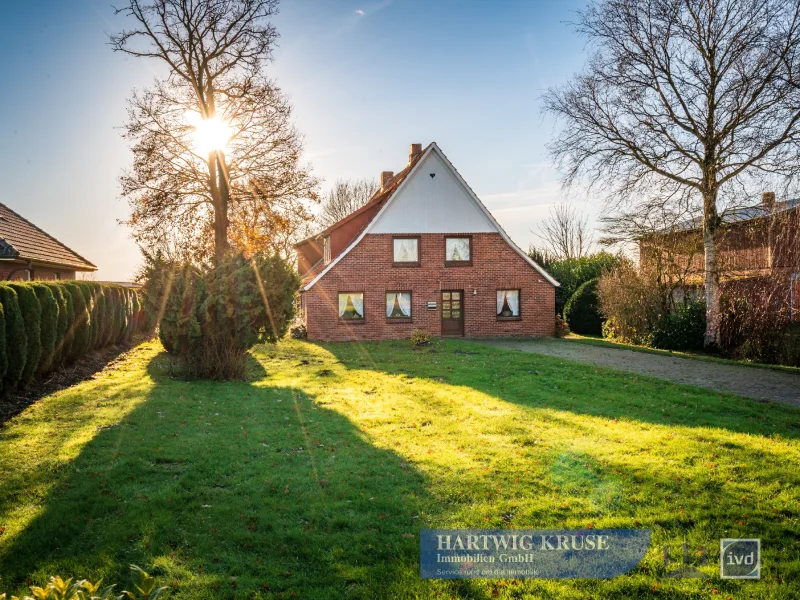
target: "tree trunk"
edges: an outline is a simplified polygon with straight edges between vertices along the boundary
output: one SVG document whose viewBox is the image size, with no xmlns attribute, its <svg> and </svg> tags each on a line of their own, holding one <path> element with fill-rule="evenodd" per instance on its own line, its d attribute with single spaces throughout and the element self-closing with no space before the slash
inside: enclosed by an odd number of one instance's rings
<svg viewBox="0 0 800 600">
<path fill-rule="evenodd" d="M 705 290 L 707 323 L 704 338 L 704 348 L 717 346 L 719 342 L 720 298 L 719 275 L 716 250 L 716 233 L 719 221 L 716 204 L 716 192 L 706 192 L 704 196 L 704 208 L 703 235 L 705 262 Z"/>
<path fill-rule="evenodd" d="M 225 163 L 224 153 L 220 150 L 216 150 L 216 156 L 218 200 L 215 209 L 215 220 L 214 224 L 215 240 L 215 262 L 218 264 L 223 260 L 228 250 L 228 238 L 227 234 L 228 226 L 228 220 L 227 216 L 229 201 L 229 190 L 227 170 Z"/>
</svg>

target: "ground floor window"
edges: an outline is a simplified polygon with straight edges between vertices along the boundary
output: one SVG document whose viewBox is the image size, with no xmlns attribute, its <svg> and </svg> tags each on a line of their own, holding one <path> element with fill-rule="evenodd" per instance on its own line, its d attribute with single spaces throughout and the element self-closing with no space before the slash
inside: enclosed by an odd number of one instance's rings
<svg viewBox="0 0 800 600">
<path fill-rule="evenodd" d="M 386 292 L 386 317 L 390 320 L 410 320 L 412 315 L 411 300 L 411 292 L 407 291 L 401 291 L 397 292 Z"/>
<path fill-rule="evenodd" d="M 520 290 L 516 289 L 512 290 L 497 290 L 497 317 L 499 320 L 508 319 L 516 319 L 520 318 Z"/>
<path fill-rule="evenodd" d="M 340 292 L 338 295 L 338 304 L 339 318 L 344 321 L 364 321 L 364 305 L 363 292 Z"/>
</svg>

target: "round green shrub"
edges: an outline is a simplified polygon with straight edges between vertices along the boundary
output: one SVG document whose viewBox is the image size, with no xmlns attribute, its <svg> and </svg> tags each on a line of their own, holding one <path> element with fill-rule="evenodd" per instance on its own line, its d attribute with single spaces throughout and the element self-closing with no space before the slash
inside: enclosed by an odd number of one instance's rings
<svg viewBox="0 0 800 600">
<path fill-rule="evenodd" d="M 567 302 L 564 308 L 564 317 L 568 324 L 571 331 L 584 335 L 601 335 L 603 320 L 599 307 L 597 292 L 598 277 L 587 281 L 579 286 Z"/>
<path fill-rule="evenodd" d="M 0 302 L 3 306 L 4 310 L 6 337 L 7 370 L 3 382 L 3 391 L 7 392 L 16 389 L 22 377 L 25 367 L 28 344 L 24 321 L 20 307 L 17 293 L 11 285 L 5 284 L 0 284 Z"/>
<path fill-rule="evenodd" d="M 54 359 L 56 342 L 58 334 L 58 317 L 59 310 L 58 303 L 50 287 L 42 283 L 33 282 L 31 286 L 39 302 L 41 310 L 40 338 L 41 346 L 41 353 L 36 371 L 36 375 L 49 372 L 52 368 Z"/>
<path fill-rule="evenodd" d="M 299 278 L 290 265 L 278 256 L 256 258 L 251 261 L 240 255 L 231 257 L 213 269 L 202 269 L 188 264 L 176 269 L 159 328 L 159 335 L 166 349 L 177 357 L 187 375 L 215 379 L 236 379 L 244 376 L 246 351 L 255 344 L 264 341 L 275 342 L 286 334 L 294 313 L 294 296 L 299 287 Z"/>
<path fill-rule="evenodd" d="M 29 283 L 13 283 L 9 284 L 17 293 L 20 309 L 24 323 L 27 340 L 27 354 L 24 369 L 20 381 L 20 385 L 26 385 L 34 379 L 38 367 L 42 349 L 41 342 L 41 328 L 42 310 L 35 291 Z"/>
<path fill-rule="evenodd" d="M 690 300 L 685 303 L 679 304 L 672 313 L 661 317 L 658 321 L 652 335 L 652 347 L 670 350 L 701 350 L 704 345 L 704 336 L 706 328 L 706 305 L 704 300 Z"/>
<path fill-rule="evenodd" d="M 51 364 L 51 368 L 55 369 L 59 367 L 63 364 L 68 323 L 68 314 L 67 295 L 65 295 L 62 284 L 51 282 L 41 282 L 50 290 L 57 305 L 57 317 L 54 348 Z"/>
<path fill-rule="evenodd" d="M 84 355 L 88 351 L 91 339 L 90 324 L 90 311 L 87 305 L 87 294 L 84 290 L 78 283 L 70 282 L 65 284 L 66 291 L 71 295 L 73 307 L 73 321 L 71 329 L 70 344 L 70 350 L 68 358 L 69 362 L 73 362 Z"/>
</svg>

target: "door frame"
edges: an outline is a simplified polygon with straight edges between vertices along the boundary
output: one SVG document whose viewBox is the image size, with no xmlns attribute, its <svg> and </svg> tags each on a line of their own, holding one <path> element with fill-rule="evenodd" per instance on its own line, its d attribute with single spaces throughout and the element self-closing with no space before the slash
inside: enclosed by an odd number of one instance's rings
<svg viewBox="0 0 800 600">
<path fill-rule="evenodd" d="M 441 335 L 444 337 L 464 337 L 465 333 L 465 310 L 464 293 L 463 289 L 441 289 L 439 300 L 441 304 L 440 313 L 440 319 Z M 444 328 L 444 323 L 445 319 L 443 315 L 444 310 L 443 305 L 444 301 L 443 296 L 444 293 L 451 293 L 457 291 L 460 295 L 460 333 L 456 334 L 449 333 L 445 335 Z M 449 321 L 455 321 L 455 319 L 450 318 Z M 451 296 L 450 302 L 452 302 L 452 298 Z"/>
</svg>

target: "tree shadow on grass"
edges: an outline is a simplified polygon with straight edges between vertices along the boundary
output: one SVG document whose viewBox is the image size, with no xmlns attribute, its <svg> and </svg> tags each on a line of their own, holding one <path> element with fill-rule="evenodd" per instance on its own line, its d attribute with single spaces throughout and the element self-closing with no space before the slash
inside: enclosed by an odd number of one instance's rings
<svg viewBox="0 0 800 600">
<path fill-rule="evenodd" d="M 292 387 L 255 386 L 250 382 L 191 382 L 171 378 L 164 353 L 151 360 L 146 370 L 154 382 L 144 402 L 92 438 L 54 480 L 41 512 L 0 550 L 0 588 L 21 592 L 27 578 L 39 585 L 55 574 L 105 580 L 126 587 L 129 563 L 152 569 L 162 583 L 172 586 L 171 598 L 342 598 L 361 598 L 425 596 L 438 586 L 464 597 L 485 597 L 468 582 L 425 582 L 418 578 L 420 507 L 426 500 L 427 481 L 393 452 L 376 448 L 346 417 L 317 404 L 314 397 Z M 264 369 L 254 360 L 249 370 L 254 379 Z"/>
</svg>

